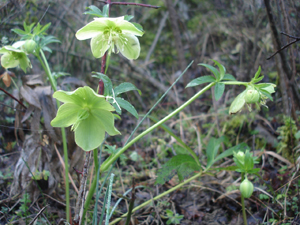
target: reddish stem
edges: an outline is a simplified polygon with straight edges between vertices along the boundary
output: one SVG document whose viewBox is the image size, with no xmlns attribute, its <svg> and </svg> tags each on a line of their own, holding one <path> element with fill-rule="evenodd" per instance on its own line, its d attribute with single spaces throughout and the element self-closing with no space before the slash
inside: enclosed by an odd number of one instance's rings
<svg viewBox="0 0 300 225">
<path fill-rule="evenodd" d="M 111 2 L 110 0 L 108 1 L 99 1 L 105 3 L 105 4 L 114 5 L 130 5 L 144 7 L 157 9 L 161 7 L 159 6 L 155 6 L 147 4 L 136 3 L 128 2 Z"/>
<path fill-rule="evenodd" d="M 19 100 L 9 93 L 2 88 L 0 86 L 0 90 L 2 91 L 10 97 L 16 101 L 23 107 L 26 109 L 28 108 Z"/>
</svg>

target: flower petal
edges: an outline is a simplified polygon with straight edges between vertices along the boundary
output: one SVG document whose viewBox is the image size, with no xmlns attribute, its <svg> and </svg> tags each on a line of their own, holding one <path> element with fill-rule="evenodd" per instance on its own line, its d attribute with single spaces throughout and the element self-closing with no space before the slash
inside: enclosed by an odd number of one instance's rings
<svg viewBox="0 0 300 225">
<path fill-rule="evenodd" d="M 108 44 L 108 40 L 104 38 L 102 34 L 100 34 L 93 38 L 92 37 L 91 43 L 91 47 L 92 53 L 95 58 L 101 58 L 109 48 L 111 46 Z"/>
<path fill-rule="evenodd" d="M 84 40 L 95 37 L 96 36 L 103 33 L 104 30 L 107 26 L 108 25 L 104 22 L 99 20 L 95 20 L 89 23 L 85 26 L 79 30 L 77 31 L 75 35 L 78 40 Z"/>
<path fill-rule="evenodd" d="M 91 115 L 86 119 L 81 121 L 80 123 L 75 131 L 75 141 L 77 145 L 83 149 L 83 150 L 88 151 L 92 150 L 100 146 L 105 136 L 105 131 L 103 127 L 101 125 L 96 118 Z"/>
<path fill-rule="evenodd" d="M 122 54 L 122 55 L 128 59 L 136 59 L 139 57 L 140 53 L 140 46 L 139 41 L 137 37 L 131 34 L 123 34 L 124 37 L 127 38 L 127 44 L 124 44 L 124 42 L 120 41 L 120 38 L 116 43 L 117 47 Z"/>
<path fill-rule="evenodd" d="M 67 127 L 73 124 L 77 121 L 78 116 L 78 112 L 82 109 L 80 106 L 70 103 L 65 103 L 59 107 L 56 117 L 51 121 L 51 126 L 56 127 Z"/>
<path fill-rule="evenodd" d="M 19 60 L 16 60 L 14 56 L 12 55 L 14 54 L 9 53 L 5 53 L 5 54 L 1 56 L 1 64 L 4 68 L 8 69 L 9 68 L 13 68 L 18 66 L 19 64 Z"/>
<path fill-rule="evenodd" d="M 110 135 L 116 135 L 121 134 L 114 126 L 114 117 L 112 113 L 108 111 L 99 109 L 93 109 L 92 111 L 91 109 L 91 114 L 102 124 L 106 132 Z"/>
<path fill-rule="evenodd" d="M 141 36 L 145 33 L 143 32 L 136 27 L 131 23 L 125 20 L 121 21 L 116 25 L 122 30 L 122 31 L 125 35 L 126 33 L 128 34 L 132 34 L 136 36 Z"/>
</svg>

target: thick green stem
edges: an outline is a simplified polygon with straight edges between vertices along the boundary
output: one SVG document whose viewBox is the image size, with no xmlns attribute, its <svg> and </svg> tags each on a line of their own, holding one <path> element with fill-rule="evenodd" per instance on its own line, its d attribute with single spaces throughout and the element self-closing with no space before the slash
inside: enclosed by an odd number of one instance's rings
<svg viewBox="0 0 300 225">
<path fill-rule="evenodd" d="M 192 177 L 191 177 L 183 182 L 172 188 L 153 198 L 136 207 L 132 210 L 132 213 L 140 209 L 154 201 L 159 199 L 168 194 L 178 189 L 184 185 L 201 176 L 202 174 L 202 172 L 200 172 L 198 173 Z M 110 223 L 110 225 L 114 224 L 121 220 L 123 218 L 127 216 L 127 212 L 126 214 L 123 214 L 122 217 L 116 219 Z"/>
<path fill-rule="evenodd" d="M 244 198 L 242 194 L 241 193 L 241 198 L 242 210 L 244 225 L 247 225 L 247 218 L 245 208 Z M 245 178 L 245 174 L 243 173 L 241 174 L 242 178 L 241 176 L 241 182 L 243 182 Z"/>
<path fill-rule="evenodd" d="M 65 129 L 63 128 L 61 128 L 62 139 L 63 143 L 64 158 L 65 168 L 65 182 L 66 208 L 66 218 L 67 222 L 70 222 L 70 213 L 69 186 L 69 176 L 68 178 L 69 170 L 67 144 Z M 41 64 L 50 82 L 53 91 L 56 91 L 57 89 L 55 80 L 54 80 L 49 66 L 46 58 L 43 51 L 41 50 L 40 49 L 40 53 L 42 57 L 42 59 L 39 54 L 35 54 L 36 58 L 37 57 Z M 56 101 L 57 106 L 59 109 L 60 105 L 60 103 L 57 99 Z"/>
<path fill-rule="evenodd" d="M 226 85 L 242 85 L 247 86 L 251 83 L 250 82 L 246 82 L 236 81 L 224 81 L 220 83 L 224 83 Z"/>
<path fill-rule="evenodd" d="M 215 83 L 211 83 L 209 84 L 197 93 L 191 98 L 181 106 L 164 118 L 140 134 L 127 144 L 119 151 L 114 156 L 110 158 L 101 165 L 101 171 L 106 171 L 113 162 L 119 158 L 121 154 L 122 154 L 131 146 L 140 139 L 146 135 L 165 122 L 174 116 L 181 111 L 190 104 L 202 94 L 206 92 L 208 90 L 213 86 L 215 85 Z"/>
</svg>

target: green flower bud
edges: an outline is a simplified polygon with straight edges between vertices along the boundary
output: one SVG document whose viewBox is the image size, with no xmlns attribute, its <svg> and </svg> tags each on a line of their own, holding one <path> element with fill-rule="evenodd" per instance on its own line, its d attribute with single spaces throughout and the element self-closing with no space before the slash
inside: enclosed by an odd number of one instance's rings
<svg viewBox="0 0 300 225">
<path fill-rule="evenodd" d="M 243 197 L 247 198 L 251 197 L 252 193 L 253 193 L 254 187 L 252 183 L 253 182 L 250 182 L 246 177 L 243 182 L 240 185 L 240 189 L 241 193 L 243 196 Z"/>
<path fill-rule="evenodd" d="M 257 103 L 260 99 L 260 95 L 258 91 L 254 89 L 251 89 L 247 90 L 245 97 L 245 99 L 246 103 L 250 104 L 253 103 Z"/>
<path fill-rule="evenodd" d="M 31 53 L 33 53 L 37 45 L 35 41 L 33 40 L 27 40 L 23 46 L 24 51 L 30 54 Z"/>
<path fill-rule="evenodd" d="M 240 163 L 244 164 L 245 155 L 244 152 L 240 151 L 236 154 L 235 153 L 235 157 L 238 161 L 239 160 Z"/>
</svg>

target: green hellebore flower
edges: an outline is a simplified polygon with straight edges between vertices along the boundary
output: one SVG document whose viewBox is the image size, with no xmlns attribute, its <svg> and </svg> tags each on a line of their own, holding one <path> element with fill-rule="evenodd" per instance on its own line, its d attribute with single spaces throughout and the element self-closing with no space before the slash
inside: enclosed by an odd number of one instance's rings
<svg viewBox="0 0 300 225">
<path fill-rule="evenodd" d="M 7 69 L 12 68 L 19 66 L 20 66 L 23 71 L 26 72 L 26 70 L 29 66 L 31 68 L 32 66 L 29 59 L 24 51 L 16 48 L 12 46 L 5 46 L 0 49 L 0 54 L 4 54 L 1 57 L 1 65 L 5 68 Z"/>
<path fill-rule="evenodd" d="M 259 102 L 260 98 L 260 95 L 258 91 L 254 89 L 250 89 L 248 90 L 247 91 L 245 97 L 245 99 L 246 103 L 251 104 L 251 103 L 255 103 Z"/>
<path fill-rule="evenodd" d="M 244 165 L 245 157 L 245 153 L 241 151 L 240 151 L 237 153 L 234 152 L 234 156 L 240 163 Z"/>
<path fill-rule="evenodd" d="M 117 53 L 120 51 L 122 55 L 128 59 L 138 59 L 140 52 L 140 44 L 138 38 L 135 36 L 142 36 L 143 32 L 137 28 L 131 23 L 124 19 L 124 16 L 121 17 L 113 18 L 104 17 L 100 18 L 94 18 L 94 20 L 79 30 L 77 32 L 75 35 L 78 40 L 85 40 L 91 38 L 91 47 L 92 53 L 95 58 L 99 58 L 103 56 L 107 50 L 110 52 Z M 116 46 L 117 52 L 115 49 Z"/>
<path fill-rule="evenodd" d="M 105 135 L 105 130 L 110 135 L 117 135 L 121 133 L 114 127 L 114 115 L 110 112 L 116 110 L 106 101 L 104 96 L 96 94 L 90 87 L 86 86 L 85 87 L 81 87 L 71 92 L 61 91 L 56 91 L 53 95 L 53 97 L 60 101 L 66 103 L 59 107 L 56 117 L 51 122 L 52 127 L 67 127 L 72 125 L 72 129 L 75 133 L 75 141 L 77 145 L 87 152 L 100 146 L 104 139 Z"/>
</svg>

